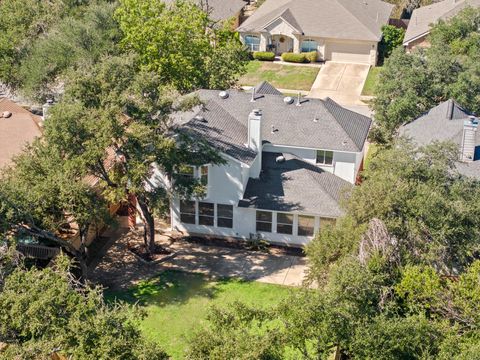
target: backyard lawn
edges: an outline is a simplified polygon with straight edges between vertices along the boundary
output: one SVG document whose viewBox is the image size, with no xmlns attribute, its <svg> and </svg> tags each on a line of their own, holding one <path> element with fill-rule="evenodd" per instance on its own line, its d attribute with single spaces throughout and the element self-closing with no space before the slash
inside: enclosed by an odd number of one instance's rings
<svg viewBox="0 0 480 360">
<path fill-rule="evenodd" d="M 253 60 L 247 66 L 247 73 L 239 79 L 239 84 L 243 86 L 254 86 L 265 80 L 269 82 L 275 87 L 280 89 L 303 90 L 309 91 L 319 71 L 320 67 L 312 67 L 277 64 L 270 62 Z"/>
<path fill-rule="evenodd" d="M 367 96 L 373 96 L 374 94 L 374 89 L 376 84 L 378 80 L 379 75 L 381 71 L 382 67 L 371 67 L 364 85 L 364 87 L 362 91 L 362 95 Z"/>
<path fill-rule="evenodd" d="M 188 337 L 204 323 L 209 306 L 214 305 L 226 305 L 236 300 L 251 304 L 265 306 L 274 305 L 287 296 L 291 292 L 292 288 L 255 282 L 248 282 L 232 279 L 227 279 L 214 281 L 202 275 L 175 271 L 167 271 L 150 280 L 143 282 L 128 291 L 120 292 L 106 292 L 105 296 L 109 302 L 116 298 L 131 303 L 138 303 L 146 312 L 147 316 L 142 321 L 140 326 L 145 335 L 161 345 L 173 359 L 182 359 Z"/>
</svg>

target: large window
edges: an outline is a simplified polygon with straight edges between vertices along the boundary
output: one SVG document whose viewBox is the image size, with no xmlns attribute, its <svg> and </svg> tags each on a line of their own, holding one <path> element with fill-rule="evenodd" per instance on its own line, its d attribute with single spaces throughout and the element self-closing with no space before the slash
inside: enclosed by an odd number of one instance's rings
<svg viewBox="0 0 480 360">
<path fill-rule="evenodd" d="M 299 215 L 298 218 L 298 235 L 301 236 L 313 236 L 314 234 L 315 219 L 313 216 L 309 216 Z"/>
<path fill-rule="evenodd" d="M 316 162 L 317 164 L 326 165 L 332 165 L 333 163 L 333 151 L 317 150 L 316 155 Z"/>
<path fill-rule="evenodd" d="M 195 224 L 196 222 L 195 218 L 196 216 L 195 202 L 193 201 L 181 201 L 180 204 L 180 218 L 181 222 L 189 224 Z"/>
<path fill-rule="evenodd" d="M 260 39 L 258 36 L 252 35 L 249 35 L 245 36 L 245 44 L 251 52 L 252 51 L 259 51 L 260 43 Z"/>
<path fill-rule="evenodd" d="M 212 226 L 214 225 L 214 203 L 199 202 L 199 225 Z"/>
<path fill-rule="evenodd" d="M 229 228 L 233 228 L 233 207 L 234 206 L 230 205 L 217 204 L 217 225 L 218 227 Z"/>
<path fill-rule="evenodd" d="M 318 44 L 315 40 L 309 39 L 305 39 L 307 40 L 303 40 L 301 44 L 301 52 L 306 52 L 317 51 Z"/>
<path fill-rule="evenodd" d="M 264 211 L 257 211 L 256 214 L 256 231 L 259 232 L 272 232 L 272 212 Z"/>
<path fill-rule="evenodd" d="M 287 234 L 292 235 L 293 233 L 293 215 L 291 214 L 281 213 L 277 213 L 277 233 L 283 234 Z"/>
</svg>

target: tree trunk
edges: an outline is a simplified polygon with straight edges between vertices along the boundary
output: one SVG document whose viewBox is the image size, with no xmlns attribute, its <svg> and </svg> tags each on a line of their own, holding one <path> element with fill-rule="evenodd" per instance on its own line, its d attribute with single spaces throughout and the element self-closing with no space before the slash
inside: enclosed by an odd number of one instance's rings
<svg viewBox="0 0 480 360">
<path fill-rule="evenodd" d="M 140 196 L 137 196 L 137 200 L 142 214 L 142 218 L 144 223 L 144 239 L 146 251 L 151 255 L 155 252 L 155 224 L 154 217 L 147 204 L 144 198 Z"/>
<path fill-rule="evenodd" d="M 85 281 L 87 279 L 88 275 L 87 257 L 86 236 L 88 225 L 85 229 L 85 227 L 80 227 L 79 232 L 80 240 L 81 242 L 79 250 L 75 253 L 75 256 L 79 264 L 81 271 L 81 281 Z"/>
</svg>

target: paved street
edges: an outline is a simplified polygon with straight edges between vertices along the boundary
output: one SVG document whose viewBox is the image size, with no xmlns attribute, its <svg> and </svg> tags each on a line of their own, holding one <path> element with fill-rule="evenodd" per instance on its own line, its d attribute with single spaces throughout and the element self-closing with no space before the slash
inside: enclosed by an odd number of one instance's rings
<svg viewBox="0 0 480 360">
<path fill-rule="evenodd" d="M 139 241 L 139 237 L 130 233 L 115 242 L 91 274 L 94 281 L 108 287 L 115 289 L 124 289 L 130 287 L 140 280 L 148 278 L 164 270 L 171 269 L 192 272 L 198 272 L 215 277 L 235 277 L 267 283 L 291 286 L 300 286 L 304 278 L 306 269 L 306 258 L 296 256 L 280 254 L 270 254 L 222 247 L 206 246 L 177 239 L 171 239 L 165 236 L 158 235 L 157 241 L 177 253 L 174 258 L 159 264 L 146 264 L 133 255 L 127 248 L 128 241 Z"/>
<path fill-rule="evenodd" d="M 370 67 L 369 65 L 358 64 L 342 63 L 327 61 L 321 68 L 313 85 L 308 97 L 317 98 L 323 98 L 330 97 L 335 101 L 342 105 L 364 105 L 360 100 L 361 93 Z"/>
</svg>

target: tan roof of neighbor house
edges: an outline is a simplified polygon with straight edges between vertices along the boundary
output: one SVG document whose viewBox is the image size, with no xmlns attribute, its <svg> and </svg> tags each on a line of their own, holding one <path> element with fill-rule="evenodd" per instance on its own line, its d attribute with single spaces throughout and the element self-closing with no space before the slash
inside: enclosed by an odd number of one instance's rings
<svg viewBox="0 0 480 360">
<path fill-rule="evenodd" d="M 306 36 L 351 40 L 379 41 L 382 35 L 381 27 L 387 24 L 394 5 L 377 0 L 268 0 L 236 30 L 243 32 L 260 32 L 265 31 L 265 27 L 280 17 L 291 25 L 297 32 Z"/>
<path fill-rule="evenodd" d="M 247 4 L 247 0 L 192 0 L 197 4 L 204 10 L 208 10 L 211 19 L 215 21 L 227 20 L 237 15 L 243 8 Z M 163 0 L 167 3 L 172 3 L 174 0 Z"/>
<path fill-rule="evenodd" d="M 430 32 L 431 26 L 440 20 L 446 20 L 458 14 L 462 10 L 470 6 L 475 7 L 480 7 L 480 0 L 446 0 L 419 8 L 413 11 L 412 16 L 407 29 L 404 40 L 404 45 L 408 45 L 409 42 L 426 35 Z"/>
<path fill-rule="evenodd" d="M 41 137 L 41 131 L 39 125 L 41 117 L 33 114 L 11 100 L 4 98 L 0 98 L 0 169 L 9 164 L 14 156 L 20 153 L 27 143 L 31 142 L 37 137 Z M 11 116 L 6 118 L 2 115 L 6 112 L 11 113 Z"/>
</svg>

